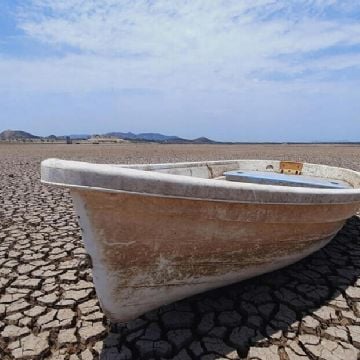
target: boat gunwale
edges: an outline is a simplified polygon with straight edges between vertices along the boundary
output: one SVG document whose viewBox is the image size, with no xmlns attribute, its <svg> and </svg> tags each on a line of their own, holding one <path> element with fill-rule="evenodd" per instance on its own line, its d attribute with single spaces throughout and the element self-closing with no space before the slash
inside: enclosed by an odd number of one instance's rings
<svg viewBox="0 0 360 360">
<path fill-rule="evenodd" d="M 74 189 L 120 193 L 130 193 L 145 196 L 152 196 L 196 200 L 238 203 L 294 204 L 298 205 L 321 204 L 345 204 L 360 202 L 360 188 L 340 189 L 330 189 L 295 187 L 237 182 L 223 181 L 185 175 L 164 173 L 157 170 L 176 168 L 218 165 L 225 165 L 242 162 L 259 162 L 266 161 L 279 163 L 279 160 L 254 160 L 248 159 L 171 163 L 149 164 L 100 164 L 78 161 L 55 159 L 48 159 L 41 162 L 41 183 Z M 127 183 L 125 188 L 102 186 L 97 178 L 97 186 L 79 184 L 79 175 L 86 175 L 93 174 L 127 180 L 134 181 L 135 184 Z M 360 178 L 360 172 L 350 169 L 319 164 L 303 163 L 312 166 L 322 166 L 337 170 L 344 171 Z M 158 190 L 159 185 L 163 188 L 170 186 L 170 194 Z M 215 196 L 216 192 L 224 189 L 225 193 L 220 196 Z M 174 192 L 174 186 L 183 191 Z M 142 184 L 142 189 L 136 189 L 138 184 Z M 201 193 L 200 189 L 207 190 Z M 228 191 L 232 192 L 230 197 Z"/>
</svg>

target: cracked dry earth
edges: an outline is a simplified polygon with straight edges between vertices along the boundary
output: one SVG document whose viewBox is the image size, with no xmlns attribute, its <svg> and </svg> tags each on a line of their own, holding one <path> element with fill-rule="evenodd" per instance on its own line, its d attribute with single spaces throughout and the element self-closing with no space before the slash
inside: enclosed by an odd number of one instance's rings
<svg viewBox="0 0 360 360">
<path fill-rule="evenodd" d="M 39 165 L 42 159 L 53 157 L 111 163 L 179 161 L 230 158 L 264 158 L 302 160 L 349 167 L 360 171 L 360 146 L 301 146 L 143 145 L 136 144 L 108 146 L 94 145 L 0 145 L 0 359 L 62 359 L 67 360 L 110 359 L 175 359 L 179 360 L 248 359 L 358 359 L 360 346 L 360 220 L 357 215 L 350 219 L 333 241 L 321 251 L 290 267 L 231 286 L 195 296 L 148 313 L 126 325 L 110 324 L 101 311 L 93 285 L 90 265 L 82 244 L 80 231 L 67 190 L 40 185 Z"/>
</svg>

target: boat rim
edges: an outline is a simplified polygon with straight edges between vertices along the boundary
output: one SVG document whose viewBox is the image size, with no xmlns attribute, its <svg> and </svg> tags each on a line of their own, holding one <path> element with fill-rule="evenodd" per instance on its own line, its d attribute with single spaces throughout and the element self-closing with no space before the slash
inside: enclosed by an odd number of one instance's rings
<svg viewBox="0 0 360 360">
<path fill-rule="evenodd" d="M 41 162 L 41 183 L 74 189 L 115 193 L 127 193 L 150 196 L 208 201 L 215 201 L 241 203 L 294 204 L 298 205 L 321 204 L 346 204 L 360 201 L 360 188 L 338 189 L 331 189 L 273 185 L 226 181 L 220 181 L 213 178 L 209 179 L 185 175 L 164 173 L 156 171 L 171 168 L 180 168 L 189 166 L 216 165 L 228 164 L 245 161 L 254 162 L 266 161 L 273 162 L 280 162 L 280 160 L 239 159 L 206 161 L 148 164 L 103 164 L 51 158 Z M 320 164 L 302 163 L 313 166 L 325 166 L 332 169 L 349 172 L 360 178 L 360 172 L 350 169 Z M 104 181 L 106 176 L 110 180 L 114 180 L 109 187 L 109 181 Z M 95 181 L 88 178 L 90 174 L 95 175 Z"/>
</svg>

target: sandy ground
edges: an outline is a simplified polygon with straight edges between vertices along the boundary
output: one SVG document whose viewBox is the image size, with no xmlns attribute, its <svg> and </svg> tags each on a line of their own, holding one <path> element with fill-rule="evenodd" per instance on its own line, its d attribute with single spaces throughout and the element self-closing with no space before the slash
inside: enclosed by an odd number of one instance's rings
<svg viewBox="0 0 360 360">
<path fill-rule="evenodd" d="M 47 187 L 40 184 L 39 164 L 42 159 L 53 157 L 111 163 L 155 162 L 249 158 L 288 159 L 336 165 L 360 170 L 360 146 L 308 146 L 270 145 L 254 146 L 129 144 L 125 145 L 0 145 L 0 359 L 7 359 L 147 359 L 212 359 L 358 359 L 360 346 L 360 217 L 354 216 L 327 247 L 304 260 L 288 268 L 228 287 L 196 296 L 150 312 L 126 325 L 109 324 L 100 309 L 93 286 L 91 272 L 70 198 L 66 190 Z"/>
</svg>

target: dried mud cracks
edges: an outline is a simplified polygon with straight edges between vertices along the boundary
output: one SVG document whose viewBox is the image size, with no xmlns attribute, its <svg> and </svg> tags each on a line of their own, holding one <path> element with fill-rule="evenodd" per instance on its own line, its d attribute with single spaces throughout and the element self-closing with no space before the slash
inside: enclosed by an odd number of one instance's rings
<svg viewBox="0 0 360 360">
<path fill-rule="evenodd" d="M 360 346 L 360 217 L 352 217 L 333 242 L 321 251 L 293 266 L 259 278 L 185 300 L 149 313 L 125 326 L 109 324 L 100 309 L 93 286 L 90 266 L 80 238 L 80 232 L 68 193 L 60 189 L 51 189 L 39 184 L 39 158 L 16 156 L 1 158 L 0 220 L 0 359 L 7 359 L 154 359 L 201 360 L 224 359 L 358 359 Z"/>
</svg>

